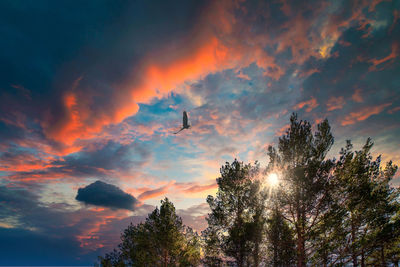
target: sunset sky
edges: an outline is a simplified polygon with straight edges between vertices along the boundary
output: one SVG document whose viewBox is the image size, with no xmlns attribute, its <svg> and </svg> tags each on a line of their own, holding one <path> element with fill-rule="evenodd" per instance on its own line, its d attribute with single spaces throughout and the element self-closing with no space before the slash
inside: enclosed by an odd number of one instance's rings
<svg viewBox="0 0 400 267">
<path fill-rule="evenodd" d="M 259 161 L 263 167 L 267 163 L 266 146 L 276 143 L 287 127 L 292 111 L 314 124 L 328 117 L 335 139 L 329 157 L 337 157 L 347 138 L 351 139 L 358 150 L 369 136 L 375 143 L 373 153 L 400 165 L 400 1 L 361 0 L 301 1 L 278 0 L 270 1 L 26 1 L 4 0 L 0 4 L 0 265 L 92 265 L 98 257 L 117 245 L 121 231 L 131 222 L 136 223 L 144 219 L 165 196 L 172 200 L 186 224 L 200 231 L 206 227 L 207 195 L 216 193 L 216 180 L 221 165 L 236 158 L 245 162 Z M 181 127 L 183 109 L 188 112 L 191 129 L 173 135 Z M 393 183 L 399 186 L 400 177 L 398 173 Z"/>
</svg>

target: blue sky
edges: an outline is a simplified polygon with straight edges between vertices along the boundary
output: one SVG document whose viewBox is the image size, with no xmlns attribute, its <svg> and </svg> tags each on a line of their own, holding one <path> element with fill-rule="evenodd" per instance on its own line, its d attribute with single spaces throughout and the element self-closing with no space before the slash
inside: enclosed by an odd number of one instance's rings
<svg viewBox="0 0 400 267">
<path fill-rule="evenodd" d="M 0 144 L 0 265 L 90 265 L 101 255 L 116 245 L 121 231 L 131 222 L 140 222 L 165 197 L 169 197 L 176 206 L 185 223 L 200 231 L 205 228 L 207 211 L 206 196 L 216 192 L 216 180 L 221 165 L 236 158 L 246 162 L 260 161 L 262 167 L 267 163 L 266 146 L 276 143 L 288 124 L 290 115 L 294 112 L 315 125 L 327 117 L 332 127 L 335 143 L 328 157 L 336 157 L 348 138 L 359 148 L 369 136 L 374 140 L 374 155 L 400 164 L 400 60 L 400 1 L 275 1 L 1 1 L 0 6 Z M 182 110 L 187 110 L 192 128 L 173 135 L 182 125 Z M 393 184 L 400 184 L 398 173 Z"/>
</svg>

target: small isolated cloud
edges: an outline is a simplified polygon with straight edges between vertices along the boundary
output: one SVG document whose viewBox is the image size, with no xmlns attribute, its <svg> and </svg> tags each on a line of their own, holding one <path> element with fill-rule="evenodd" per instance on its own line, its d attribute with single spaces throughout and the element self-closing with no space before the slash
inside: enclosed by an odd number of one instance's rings
<svg viewBox="0 0 400 267">
<path fill-rule="evenodd" d="M 304 108 L 307 105 L 306 112 L 310 112 L 311 111 L 319 105 L 314 97 L 310 97 L 312 98 L 306 101 L 301 102 L 294 106 L 295 111 L 296 110 Z"/>
<path fill-rule="evenodd" d="M 113 208 L 120 209 L 134 210 L 135 206 L 137 202 L 136 198 L 131 195 L 126 193 L 116 186 L 111 184 L 105 183 L 101 181 L 97 181 L 83 188 L 79 188 L 77 193 L 76 200 L 89 204 L 93 205 Z"/>
<path fill-rule="evenodd" d="M 363 97 L 361 93 L 361 89 L 356 89 L 353 95 L 352 96 L 352 100 L 359 103 L 363 102 Z"/>
<path fill-rule="evenodd" d="M 332 96 L 328 101 L 326 104 L 327 108 L 328 111 L 332 111 L 338 109 L 342 109 L 345 103 L 343 95 L 338 97 Z"/>
</svg>

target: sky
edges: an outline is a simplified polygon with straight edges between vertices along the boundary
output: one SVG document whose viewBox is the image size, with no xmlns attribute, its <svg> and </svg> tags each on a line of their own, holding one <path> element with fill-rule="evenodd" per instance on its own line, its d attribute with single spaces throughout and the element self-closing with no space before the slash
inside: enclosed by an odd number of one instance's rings
<svg viewBox="0 0 400 267">
<path fill-rule="evenodd" d="M 0 265 L 92 265 L 102 255 L 118 244 L 120 233 L 131 223 L 139 223 L 166 197 L 172 200 L 185 224 L 199 231 L 205 228 L 208 209 L 205 198 L 217 190 L 216 181 L 221 165 L 236 158 L 247 163 L 258 160 L 263 167 L 268 161 L 265 147 L 275 144 L 288 126 L 292 112 L 315 125 L 327 117 L 336 141 L 328 156 L 337 158 L 341 149 L 349 138 L 358 150 L 369 136 L 374 142 L 373 154 L 400 165 L 400 1 L 370 0 L 294 1 L 284 0 L 262 1 L 121 1 L 117 0 L 75 1 L 25 1 L 5 0 L 0 3 Z M 183 110 L 188 112 L 191 128 L 174 135 L 181 128 Z M 399 186 L 400 178 L 398 173 L 392 183 Z"/>
</svg>

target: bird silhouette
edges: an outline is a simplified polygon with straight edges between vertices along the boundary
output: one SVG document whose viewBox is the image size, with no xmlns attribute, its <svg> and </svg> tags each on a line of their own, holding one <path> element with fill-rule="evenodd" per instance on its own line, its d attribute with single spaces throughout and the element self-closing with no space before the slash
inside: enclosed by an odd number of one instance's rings
<svg viewBox="0 0 400 267">
<path fill-rule="evenodd" d="M 183 124 L 182 128 L 177 132 L 173 134 L 176 134 L 180 132 L 185 129 L 188 129 L 192 126 L 188 124 L 188 119 L 187 112 L 185 111 L 183 111 Z"/>
</svg>

